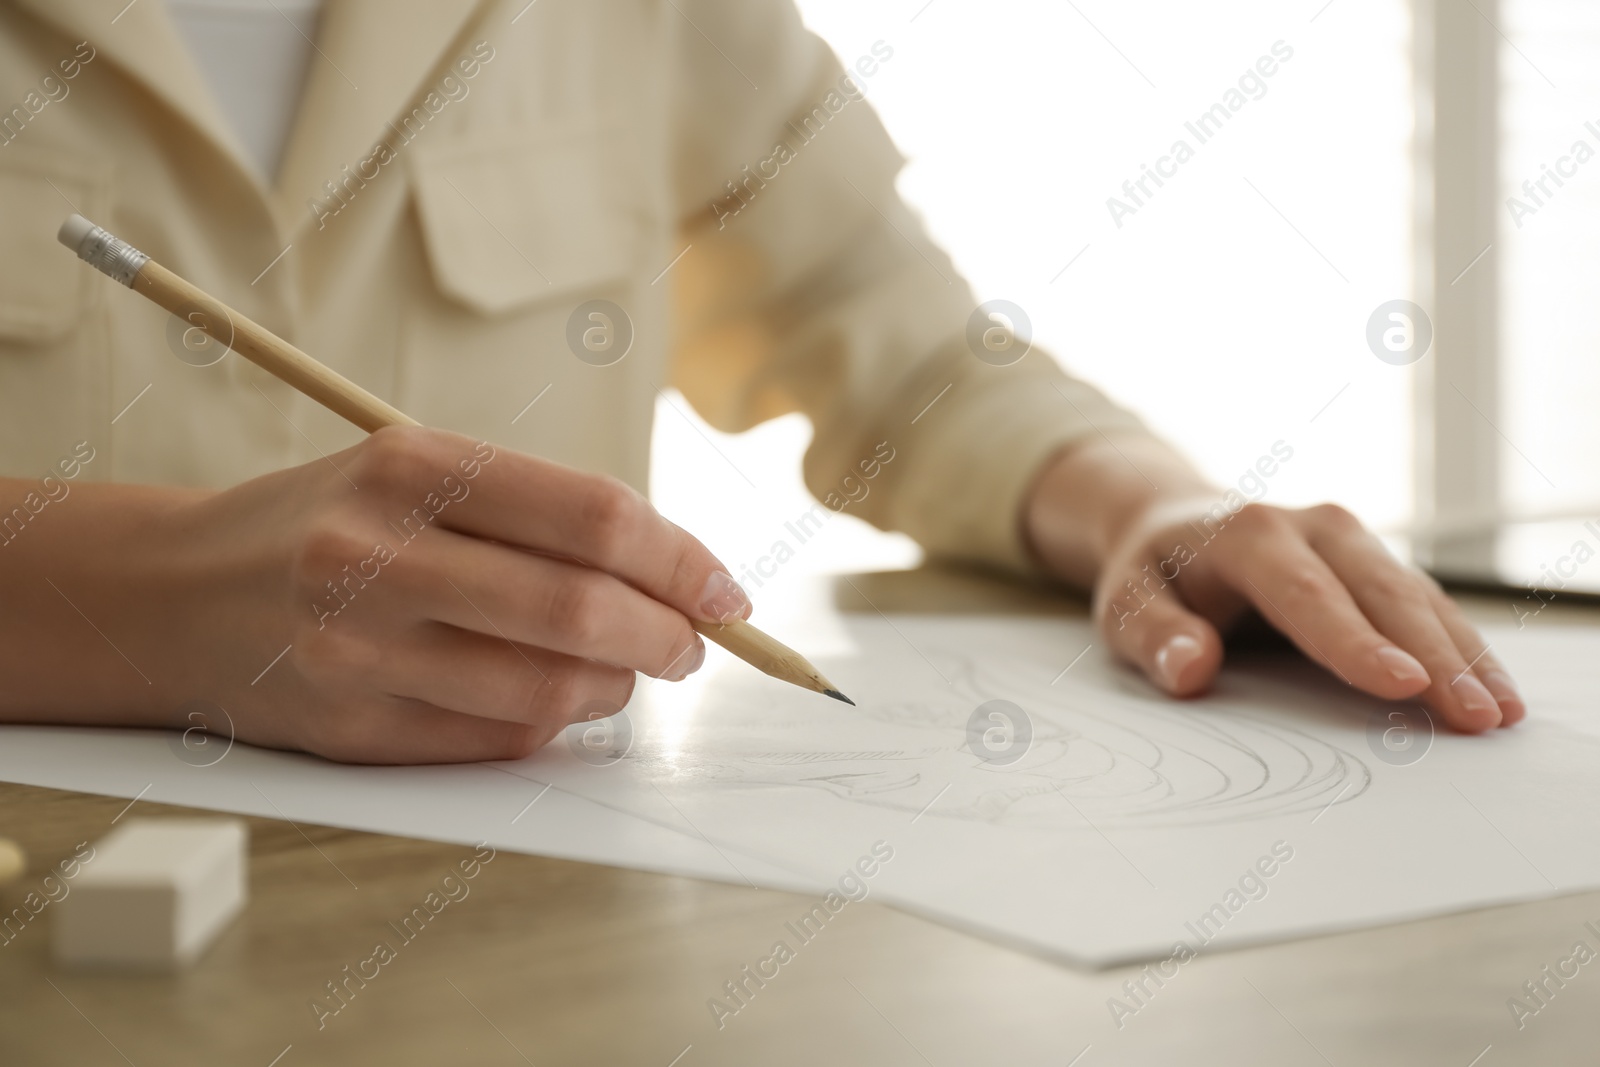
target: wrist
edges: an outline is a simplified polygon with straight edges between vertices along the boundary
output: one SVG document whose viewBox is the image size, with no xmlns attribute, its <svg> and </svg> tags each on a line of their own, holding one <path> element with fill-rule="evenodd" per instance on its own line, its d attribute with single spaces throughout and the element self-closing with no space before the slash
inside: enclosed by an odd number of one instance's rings
<svg viewBox="0 0 1600 1067">
<path fill-rule="evenodd" d="M 142 726 L 164 722 L 172 700 L 170 660 L 182 659 L 182 641 L 174 631 L 176 616 L 182 616 L 185 593 L 170 580 L 182 573 L 183 548 L 176 517 L 186 504 L 204 494 L 196 490 L 90 483 L 74 486 L 38 518 L 38 535 L 31 528 L 0 548 L 0 586 L 8 601 L 10 621 L 0 625 L 0 666 L 9 682 L 0 703 L 0 719 Z"/>
<path fill-rule="evenodd" d="M 1054 573 L 1081 587 L 1091 586 L 1104 563 L 1133 532 L 1147 523 L 1152 514 L 1199 500 L 1214 498 L 1217 492 L 1180 455 L 1163 442 L 1145 435 L 1102 436 L 1076 443 L 1054 454 L 1040 469 L 1023 501 L 1023 536 L 1036 560 Z"/>
</svg>

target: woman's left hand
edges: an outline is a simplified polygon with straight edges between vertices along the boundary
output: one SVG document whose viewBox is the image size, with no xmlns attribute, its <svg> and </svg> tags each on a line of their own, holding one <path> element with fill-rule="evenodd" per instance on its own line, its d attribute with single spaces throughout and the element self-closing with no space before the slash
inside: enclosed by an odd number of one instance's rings
<svg viewBox="0 0 1600 1067">
<path fill-rule="evenodd" d="M 1352 514 L 1333 504 L 1292 510 L 1252 502 L 1232 511 L 1160 442 L 1125 441 L 1121 448 L 1107 441 L 1070 450 L 1048 465 L 1035 484 L 1024 519 L 1031 544 L 1042 560 L 1064 576 L 1091 587 L 1096 622 L 1110 648 L 1173 696 L 1193 696 L 1209 688 L 1224 659 L 1223 635 L 1253 609 L 1310 657 L 1348 684 L 1380 698 L 1415 700 L 1456 730 L 1473 733 L 1521 721 L 1526 709 L 1507 672 L 1459 608 L 1429 576 L 1398 561 Z"/>
</svg>

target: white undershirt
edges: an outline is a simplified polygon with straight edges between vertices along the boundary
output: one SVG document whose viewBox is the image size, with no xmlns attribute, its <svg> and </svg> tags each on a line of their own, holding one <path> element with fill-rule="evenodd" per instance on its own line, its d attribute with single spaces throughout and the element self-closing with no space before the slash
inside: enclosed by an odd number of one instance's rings
<svg viewBox="0 0 1600 1067">
<path fill-rule="evenodd" d="M 269 184 L 276 178 L 309 67 L 316 54 L 313 43 L 324 0 L 167 0 L 168 9 L 222 111 L 257 170 Z"/>
</svg>

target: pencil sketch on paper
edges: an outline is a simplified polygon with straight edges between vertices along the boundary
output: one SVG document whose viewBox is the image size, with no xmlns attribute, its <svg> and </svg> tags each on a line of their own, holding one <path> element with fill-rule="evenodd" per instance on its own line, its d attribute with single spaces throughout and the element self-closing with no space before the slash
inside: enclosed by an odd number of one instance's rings
<svg viewBox="0 0 1600 1067">
<path fill-rule="evenodd" d="M 840 721 L 848 731 L 830 729 L 813 717 L 793 720 L 762 716 L 759 739 L 730 724 L 725 747 L 701 754 L 701 777 L 730 784 L 819 789 L 851 802 L 937 817 L 1041 828 L 1197 826 L 1309 812 L 1355 800 L 1368 789 L 1372 775 L 1361 758 L 1279 720 L 1212 704 L 1197 708 L 1119 693 L 1104 685 L 1069 686 L 1018 685 L 1027 670 L 984 670 L 969 657 L 949 650 L 935 654 L 951 688 L 939 697 L 894 703 L 865 701 Z M 1017 761 L 1000 766 L 976 757 L 967 745 L 967 721 L 975 706 L 1001 695 L 1028 710 L 1032 741 Z M 818 747 L 818 733 L 850 738 L 846 748 Z"/>
</svg>

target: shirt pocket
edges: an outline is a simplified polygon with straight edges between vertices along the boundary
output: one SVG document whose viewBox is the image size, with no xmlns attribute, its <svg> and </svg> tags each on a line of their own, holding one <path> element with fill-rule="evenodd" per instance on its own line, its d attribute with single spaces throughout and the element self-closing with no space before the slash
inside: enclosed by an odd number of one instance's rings
<svg viewBox="0 0 1600 1067">
<path fill-rule="evenodd" d="M 615 158 L 617 138 L 589 131 L 532 131 L 520 129 L 429 147 L 414 154 L 412 164 L 416 206 L 433 282 L 444 296 L 482 315 L 496 316 L 585 291 L 613 290 L 640 268 L 653 215 L 625 160 Z"/>
<path fill-rule="evenodd" d="M 432 290 L 402 307 L 396 392 L 403 410 L 427 424 L 451 428 L 582 469 L 607 471 L 643 486 L 670 287 L 647 284 L 669 259 L 670 232 L 662 223 L 668 182 L 653 180 L 638 139 L 624 136 L 616 123 L 597 120 L 523 127 L 429 144 L 410 158 L 414 203 L 426 279 Z M 604 350 L 591 348 L 589 328 L 598 323 L 606 329 Z"/>
<path fill-rule="evenodd" d="M 112 185 L 107 168 L 41 143 L 29 144 L 19 141 L 0 147 L 0 474 L 26 477 L 47 470 L 81 440 L 109 454 L 108 412 L 111 353 L 106 289 L 114 284 L 60 244 L 55 236 L 64 217 L 76 211 L 99 222 L 108 222 Z M 107 457 L 89 469 L 90 478 L 108 478 L 112 464 Z"/>
<path fill-rule="evenodd" d="M 56 240 L 59 224 L 70 214 L 78 211 L 93 219 L 104 220 L 110 181 L 86 161 L 42 146 L 14 143 L 0 148 L 0 288 L 0 345 L 8 355 L 48 355 L 53 342 L 59 342 L 81 325 L 98 302 L 104 280 Z"/>
</svg>

